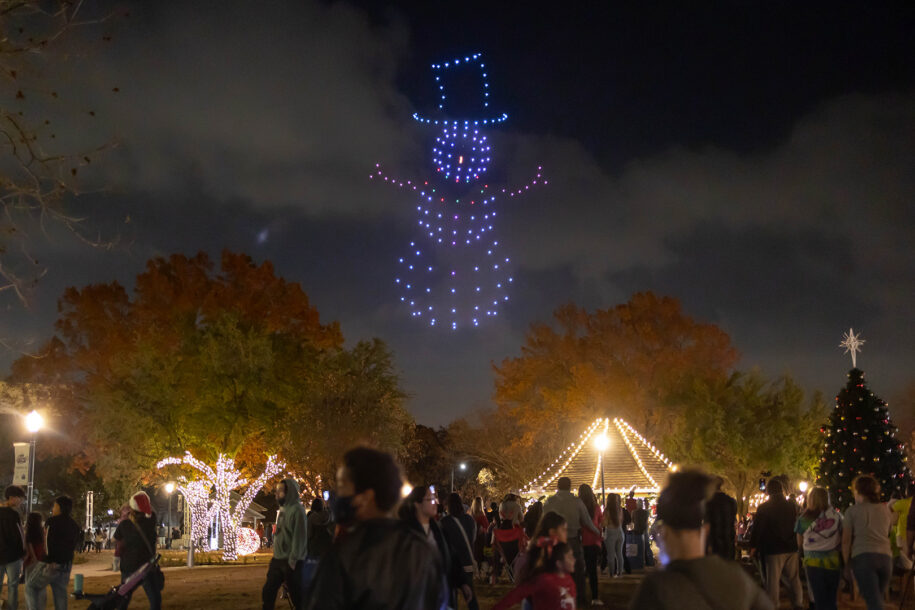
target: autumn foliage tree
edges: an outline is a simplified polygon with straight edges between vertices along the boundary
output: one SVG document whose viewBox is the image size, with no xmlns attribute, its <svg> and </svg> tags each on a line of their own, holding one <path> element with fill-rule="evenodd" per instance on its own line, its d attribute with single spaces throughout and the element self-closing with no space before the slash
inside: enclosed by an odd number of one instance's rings
<svg viewBox="0 0 915 610">
<path fill-rule="evenodd" d="M 534 323 L 528 332 L 520 356 L 507 359 L 495 368 L 495 400 L 498 412 L 493 424 L 506 426 L 503 452 L 514 453 L 513 463 L 528 464 L 520 469 L 533 472 L 553 457 L 598 416 L 621 416 L 652 438 L 660 438 L 669 428 L 679 407 L 673 399 L 684 386 L 698 380 L 726 379 L 739 357 L 728 335 L 715 325 L 698 321 L 685 314 L 678 300 L 646 292 L 636 294 L 626 303 L 607 309 L 590 312 L 571 304 L 555 310 L 552 323 Z"/>
<path fill-rule="evenodd" d="M 61 300 L 57 332 L 42 359 L 23 358 L 14 365 L 14 378 L 43 384 L 57 393 L 52 402 L 59 409 L 58 428 L 72 441 L 73 447 L 107 479 L 136 480 L 150 473 L 159 459 L 189 451 L 209 463 L 223 453 L 259 468 L 266 453 L 283 452 L 300 461 L 286 460 L 292 468 L 308 470 L 308 459 L 319 460 L 318 451 L 340 451 L 370 425 L 376 437 L 385 431 L 384 419 L 391 417 L 399 429 L 405 416 L 389 353 L 380 341 L 346 350 L 338 324 L 323 324 L 299 285 L 277 277 L 269 261 L 257 266 L 248 256 L 224 251 L 218 271 L 205 254 L 152 259 L 138 277 L 132 296 L 118 282 L 68 289 Z M 375 439 L 382 445 L 391 442 L 387 436 Z"/>
</svg>

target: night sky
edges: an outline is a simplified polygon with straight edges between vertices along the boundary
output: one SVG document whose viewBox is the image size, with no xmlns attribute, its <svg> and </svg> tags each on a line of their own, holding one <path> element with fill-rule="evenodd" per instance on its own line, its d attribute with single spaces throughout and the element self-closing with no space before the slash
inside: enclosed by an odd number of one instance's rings
<svg viewBox="0 0 915 610">
<path fill-rule="evenodd" d="M 519 353 L 526 328 L 569 300 L 590 309 L 612 307 L 642 289 L 680 298 L 688 314 L 723 326 L 743 356 L 739 367 L 793 373 L 806 387 L 832 395 L 843 385 L 850 360 L 837 345 L 851 325 L 867 340 L 858 362 L 876 393 L 890 400 L 915 380 L 915 205 L 915 5 L 908 3 L 755 2 L 673 3 L 667 8 L 643 8 L 636 3 L 432 2 L 238 2 L 138 3 L 112 27 L 115 40 L 47 68 L 68 99 L 66 143 L 89 147 L 108 140 L 117 144 L 94 161 L 85 193 L 73 205 L 91 231 L 119 239 L 114 250 L 94 250 L 54 231 L 32 245 L 47 270 L 26 311 L 9 299 L 0 333 L 20 346 L 35 346 L 49 337 L 63 287 L 117 279 L 129 286 L 150 256 L 231 249 L 274 262 L 280 275 L 300 282 L 325 320 L 339 320 L 348 342 L 377 335 L 391 346 L 417 421 L 438 425 L 490 403 L 493 364 Z M 430 63 L 474 52 L 485 54 L 495 106 L 510 118 L 493 133 L 493 179 L 512 185 L 526 183 L 540 164 L 550 184 L 517 201 L 499 201 L 498 231 L 515 270 L 511 299 L 495 321 L 455 332 L 418 323 L 400 306 L 394 284 L 397 258 L 413 235 L 413 197 L 367 180 L 376 162 L 403 179 L 420 179 L 431 173 L 430 130 L 410 118 L 435 103 Z"/>
</svg>

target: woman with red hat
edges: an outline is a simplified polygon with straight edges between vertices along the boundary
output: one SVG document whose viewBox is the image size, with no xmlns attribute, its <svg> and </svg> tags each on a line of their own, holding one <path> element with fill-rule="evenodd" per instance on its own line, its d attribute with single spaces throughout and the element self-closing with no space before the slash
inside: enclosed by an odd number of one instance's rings
<svg viewBox="0 0 915 610">
<path fill-rule="evenodd" d="M 129 501 L 130 515 L 119 524 L 113 536 L 118 541 L 120 550 L 120 568 L 122 582 L 151 559 L 155 554 L 156 532 L 156 520 L 148 495 L 141 491 L 133 495 Z M 142 585 L 149 601 L 151 610 L 161 610 L 161 591 L 152 578 L 151 571 L 143 581 Z M 128 595 L 124 608 L 128 605 L 132 595 Z"/>
</svg>

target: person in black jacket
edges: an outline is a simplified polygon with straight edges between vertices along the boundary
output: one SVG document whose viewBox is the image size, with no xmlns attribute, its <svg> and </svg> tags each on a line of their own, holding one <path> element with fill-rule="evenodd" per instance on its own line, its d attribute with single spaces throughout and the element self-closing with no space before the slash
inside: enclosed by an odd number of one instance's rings
<svg viewBox="0 0 915 610">
<path fill-rule="evenodd" d="M 452 556 L 455 560 L 452 565 L 453 579 L 464 596 L 470 610 L 479 610 L 479 605 L 473 590 L 474 563 L 473 552 L 473 543 L 477 528 L 474 520 L 465 510 L 460 495 L 453 491 L 448 497 L 446 509 L 448 514 L 440 520 L 440 526 L 447 542 L 452 551 Z M 456 594 L 452 598 L 453 606 L 456 607 Z"/>
<path fill-rule="evenodd" d="M 312 503 L 306 517 L 307 523 L 307 542 L 308 546 L 307 555 L 309 559 L 319 560 L 329 549 L 332 543 L 333 538 L 332 533 L 333 526 L 330 519 L 330 515 L 322 498 L 315 498 Z"/>
<path fill-rule="evenodd" d="M 780 581 L 783 576 L 788 586 L 793 608 L 804 608 L 803 590 L 800 583 L 797 538 L 794 529 L 797 518 L 797 507 L 785 498 L 783 485 L 779 479 L 773 478 L 767 484 L 769 499 L 758 507 L 750 541 L 751 555 L 759 555 L 764 563 L 766 575 L 765 579 L 767 592 L 774 605 L 778 607 Z"/>
<path fill-rule="evenodd" d="M 410 529 L 407 525 L 390 517 L 400 499 L 403 484 L 399 469 L 389 454 L 360 446 L 348 451 L 337 474 L 337 498 L 333 507 L 335 520 L 343 529 L 326 555 L 322 558 L 307 596 L 306 610 L 423 610 L 442 607 L 444 600 L 442 565 L 438 554 L 422 535 Z"/>
<path fill-rule="evenodd" d="M 722 491 L 723 479 L 717 476 L 716 481 L 716 492 L 706 505 L 707 521 L 710 527 L 707 542 L 707 554 L 716 554 L 725 559 L 734 560 L 736 556 L 736 529 L 737 503 L 735 499 Z"/>
<path fill-rule="evenodd" d="M 10 607 L 15 610 L 18 606 L 19 581 L 25 554 L 24 540 L 19 507 L 26 496 L 24 490 L 20 486 L 11 485 L 5 489 L 4 498 L 7 505 L 0 507 L 0 592 L 5 578 L 7 582 L 8 593 L 7 600 Z"/>
<path fill-rule="evenodd" d="M 114 538 L 121 543 L 120 564 L 121 582 L 125 581 L 130 575 L 152 559 L 156 553 L 156 516 L 152 509 L 150 499 L 145 492 L 140 491 L 133 495 L 129 502 L 130 513 L 128 518 L 121 521 L 114 534 Z M 142 585 L 148 599 L 151 610 L 161 610 L 162 603 L 161 592 L 154 582 L 151 576 L 144 578 Z M 131 592 L 122 608 L 126 609 L 132 596 Z"/>
<path fill-rule="evenodd" d="M 47 535 L 47 553 L 43 561 L 52 564 L 56 564 L 57 569 L 49 582 L 53 596 L 55 610 L 66 610 L 68 601 L 68 594 L 67 589 L 74 555 L 81 543 L 82 532 L 79 526 L 71 517 L 73 504 L 72 499 L 66 496 L 61 496 L 56 499 L 52 509 L 52 516 L 46 521 Z"/>
<path fill-rule="evenodd" d="M 438 506 L 433 486 L 417 486 L 411 490 L 402 503 L 398 512 L 399 518 L 414 531 L 423 536 L 433 546 L 438 550 L 447 587 L 446 596 L 449 601 L 449 606 L 453 608 L 456 591 L 463 583 L 463 577 L 459 571 L 460 561 L 454 548 L 449 543 L 439 523 L 436 519 L 438 512 Z"/>
</svg>

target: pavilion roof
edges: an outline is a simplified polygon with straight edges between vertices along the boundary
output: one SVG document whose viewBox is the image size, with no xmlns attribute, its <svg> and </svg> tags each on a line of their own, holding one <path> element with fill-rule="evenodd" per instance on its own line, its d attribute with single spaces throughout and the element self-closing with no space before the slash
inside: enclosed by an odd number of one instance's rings
<svg viewBox="0 0 915 610">
<path fill-rule="evenodd" d="M 538 476 L 522 489 L 522 495 L 531 495 L 552 491 L 558 478 L 566 476 L 571 478 L 573 491 L 584 482 L 589 485 L 600 495 L 600 480 L 601 462 L 603 461 L 605 492 L 627 494 L 633 490 L 640 496 L 656 495 L 669 472 L 676 470 L 676 466 L 655 446 L 621 418 L 598 418 L 585 430 L 583 434 L 564 451 Z M 598 450 L 596 440 L 601 434 L 606 435 L 608 442 L 603 454 Z"/>
</svg>

